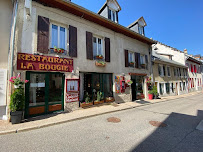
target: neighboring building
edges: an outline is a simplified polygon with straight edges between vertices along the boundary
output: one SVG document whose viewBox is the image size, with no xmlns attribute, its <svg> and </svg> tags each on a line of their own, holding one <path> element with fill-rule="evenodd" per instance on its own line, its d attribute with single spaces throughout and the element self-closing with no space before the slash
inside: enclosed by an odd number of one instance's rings
<svg viewBox="0 0 203 152">
<path fill-rule="evenodd" d="M 184 53 L 185 51 L 186 60 L 186 64 L 188 68 L 188 90 L 189 92 L 198 91 L 202 90 L 202 73 L 201 71 L 202 61 L 199 60 L 195 58 L 194 57 L 187 54 L 187 50 L 185 48 Z"/>
<path fill-rule="evenodd" d="M 53 112 L 66 110 L 69 111 L 77 109 L 81 106 L 81 102 L 87 97 L 87 92 L 91 101 L 95 101 L 100 91 L 106 100 L 109 97 L 114 97 L 117 102 L 127 102 L 142 98 L 147 98 L 147 91 L 146 79 L 152 75 L 151 58 L 151 45 L 156 42 L 144 36 L 118 24 L 118 19 L 114 22 L 101 16 L 106 7 L 117 12 L 121 10 L 116 0 L 108 0 L 99 12 L 100 15 L 92 12 L 73 3 L 68 1 L 58 0 L 46 1 L 48 0 L 37 0 L 33 1 L 25 0 L 19 0 L 19 6 L 18 15 L 15 34 L 14 59 L 14 65 L 8 70 L 14 70 L 14 76 L 21 72 L 22 78 L 30 80 L 25 87 L 26 100 L 25 109 L 25 117 L 30 117 Z M 135 82 L 130 86 L 126 84 L 127 79 Z M 7 100 L 7 105 L 9 104 L 9 100 Z"/>
<path fill-rule="evenodd" d="M 166 55 L 170 57 L 169 58 L 166 58 L 164 53 L 164 56 L 163 56 L 154 51 L 153 52 L 153 57 L 152 55 L 153 61 L 153 80 L 156 87 L 157 85 L 157 90 L 160 96 L 179 95 L 187 93 L 187 67 L 183 64 L 180 63 L 173 60 L 171 55 Z"/>
<path fill-rule="evenodd" d="M 11 33 L 11 23 L 12 19 L 13 5 L 12 0 L 1 0 L 0 5 L 0 21 L 1 19 L 0 28 L 0 50 L 0 119 L 6 119 L 6 112 L 7 106 L 6 97 L 7 91 L 6 93 L 7 87 L 7 79 L 8 65 L 9 67 L 8 60 L 9 42 L 10 37 Z"/>
</svg>

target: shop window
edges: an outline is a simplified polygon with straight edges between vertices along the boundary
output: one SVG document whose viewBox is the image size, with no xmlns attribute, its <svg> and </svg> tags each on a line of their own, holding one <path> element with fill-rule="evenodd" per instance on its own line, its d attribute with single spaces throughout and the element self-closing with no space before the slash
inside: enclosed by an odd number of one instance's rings
<svg viewBox="0 0 203 152">
<path fill-rule="evenodd" d="M 166 91 L 167 94 L 171 93 L 170 92 L 170 83 L 165 83 Z"/>
<path fill-rule="evenodd" d="M 170 67 L 167 67 L 168 78 L 169 77 L 171 76 L 170 70 Z"/>
<path fill-rule="evenodd" d="M 160 93 L 162 96 L 164 92 L 164 83 L 159 83 Z"/>
<path fill-rule="evenodd" d="M 67 29 L 65 27 L 55 24 L 51 24 L 51 43 L 50 48 L 57 48 L 58 50 L 57 54 L 58 53 L 64 53 L 67 52 L 63 50 L 67 50 Z M 49 53 L 52 53 L 57 52 L 53 49 L 54 50 L 50 49 L 53 51 Z"/>
<path fill-rule="evenodd" d="M 135 67 L 135 63 L 134 54 L 133 52 L 128 52 L 128 57 L 129 67 Z"/>
<path fill-rule="evenodd" d="M 99 37 L 93 36 L 93 55 L 95 59 L 97 57 L 95 56 L 100 56 L 104 57 L 103 48 L 103 39 Z"/>
<path fill-rule="evenodd" d="M 182 91 L 182 82 L 178 83 L 180 84 L 180 91 Z"/>
</svg>

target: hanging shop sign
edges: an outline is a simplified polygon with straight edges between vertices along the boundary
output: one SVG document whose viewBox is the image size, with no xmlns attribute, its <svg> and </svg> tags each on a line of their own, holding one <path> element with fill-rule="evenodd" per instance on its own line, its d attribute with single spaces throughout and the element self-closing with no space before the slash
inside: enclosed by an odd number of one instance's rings
<svg viewBox="0 0 203 152">
<path fill-rule="evenodd" d="M 72 72 L 73 68 L 73 59 L 66 58 L 62 58 L 50 56 L 37 55 L 21 53 L 18 53 L 17 58 L 17 70 L 23 70 L 40 71 L 53 71 L 68 72 Z"/>
</svg>

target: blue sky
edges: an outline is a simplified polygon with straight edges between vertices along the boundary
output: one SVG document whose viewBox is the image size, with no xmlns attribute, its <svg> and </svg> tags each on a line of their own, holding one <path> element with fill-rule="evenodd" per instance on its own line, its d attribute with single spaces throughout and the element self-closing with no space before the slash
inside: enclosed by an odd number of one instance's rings
<svg viewBox="0 0 203 152">
<path fill-rule="evenodd" d="M 203 57 L 203 0 L 117 0 L 122 9 L 119 13 L 119 24 L 126 26 L 138 19 L 139 17 L 143 16 L 148 25 L 145 28 L 145 33 L 147 37 L 152 38 L 159 41 L 163 43 L 171 46 L 180 50 L 184 50 L 184 48 L 187 48 L 189 54 L 201 54 Z M 77 4 L 94 12 L 97 12 L 105 2 L 107 0 L 72 0 L 72 2 Z"/>
</svg>

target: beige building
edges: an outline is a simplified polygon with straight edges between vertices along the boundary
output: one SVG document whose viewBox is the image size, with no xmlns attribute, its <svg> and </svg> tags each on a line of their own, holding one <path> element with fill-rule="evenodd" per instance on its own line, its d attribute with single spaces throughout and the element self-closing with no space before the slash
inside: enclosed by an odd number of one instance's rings
<svg viewBox="0 0 203 152">
<path fill-rule="evenodd" d="M 12 14 L 13 10 L 13 4 L 11 0 L 1 0 L 0 3 L 0 21 L 1 19 L 0 28 L 0 50 L 0 119 L 6 119 L 6 112 L 7 106 L 6 97 L 7 91 L 6 93 L 7 87 L 7 81 L 8 63 L 8 56 L 9 46 L 9 42 L 11 31 Z"/>
<path fill-rule="evenodd" d="M 175 61 L 166 58 L 160 55 L 158 55 L 154 53 L 153 56 L 153 73 L 154 83 L 157 87 L 157 90 L 160 96 L 179 95 L 187 93 L 187 67 L 184 65 Z"/>
<path fill-rule="evenodd" d="M 114 98 L 116 102 L 128 102 L 143 98 L 147 98 L 147 92 L 146 79 L 152 75 L 151 58 L 151 45 L 156 42 L 144 36 L 144 18 L 142 18 L 130 26 L 140 24 L 139 28 L 140 34 L 128 28 L 118 24 L 118 16 L 121 9 L 116 0 L 108 0 L 99 12 L 100 15 L 92 12 L 73 3 L 68 1 L 58 0 L 53 0 L 48 2 L 45 0 L 34 1 L 24 0 L 19 0 L 18 6 L 16 27 L 15 34 L 15 39 L 13 65 L 9 67 L 9 71 L 13 71 L 13 75 L 20 73 L 23 79 L 30 80 L 25 86 L 26 101 L 25 106 L 25 117 L 30 117 L 43 114 L 51 113 L 57 111 L 71 111 L 88 104 L 100 104 L 104 102 L 112 101 Z M 129 85 L 127 80 L 132 80 L 133 84 Z M 8 98 L 7 105 L 10 102 Z"/>
</svg>

